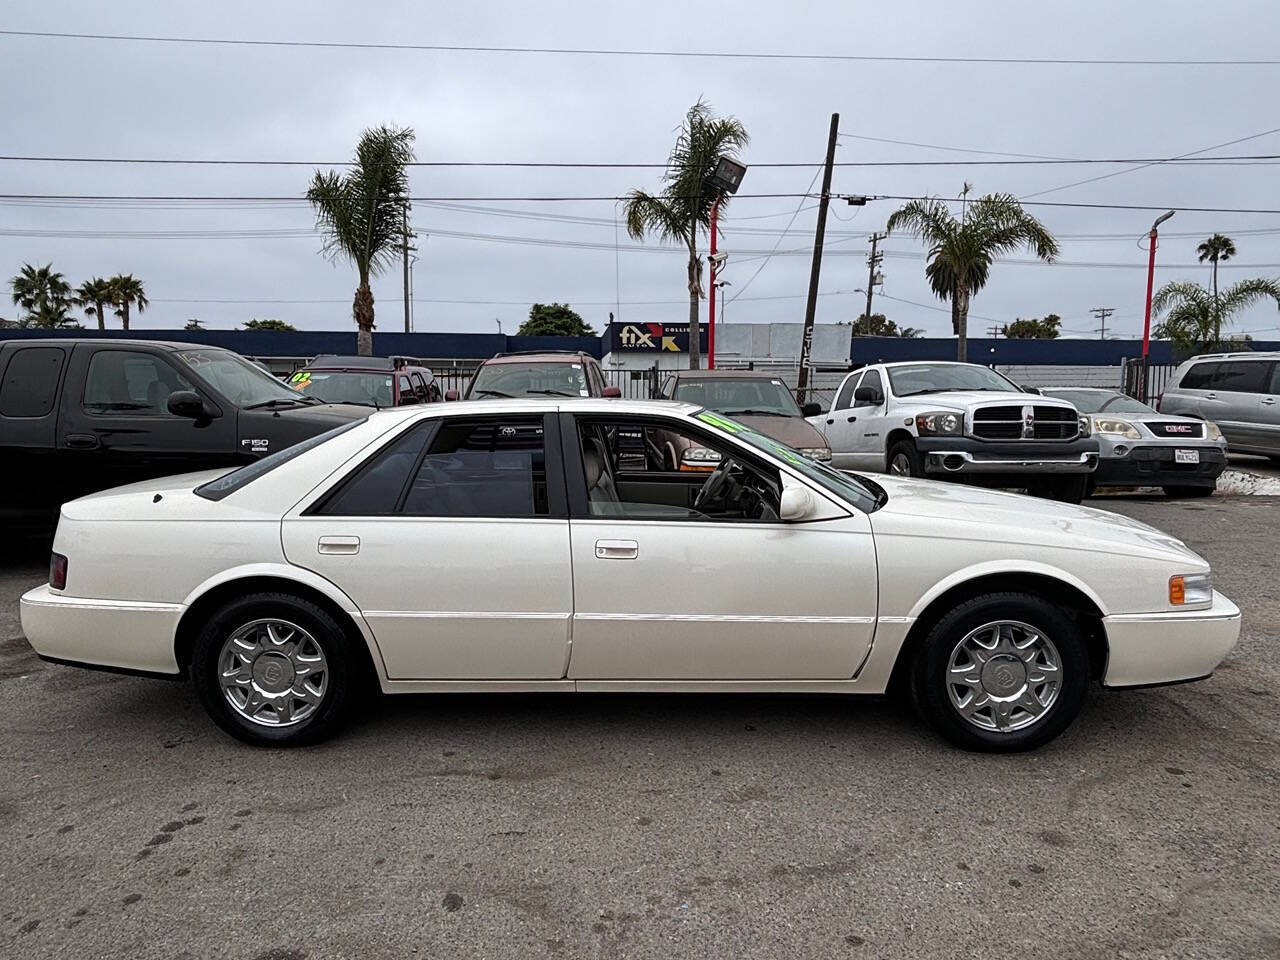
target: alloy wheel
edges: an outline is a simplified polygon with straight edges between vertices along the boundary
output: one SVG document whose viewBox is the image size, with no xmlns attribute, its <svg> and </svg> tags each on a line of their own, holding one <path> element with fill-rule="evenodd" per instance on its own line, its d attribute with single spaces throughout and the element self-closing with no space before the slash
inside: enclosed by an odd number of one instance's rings
<svg viewBox="0 0 1280 960">
<path fill-rule="evenodd" d="M 218 680 L 227 702 L 239 716 L 255 724 L 271 727 L 294 726 L 309 719 L 322 704 L 329 685 L 329 668 L 323 648 L 309 632 L 296 624 L 278 619 L 259 619 L 239 627 L 223 642 L 218 659 Z"/>
<path fill-rule="evenodd" d="M 1018 621 L 995 621 L 970 630 L 954 647 L 948 662 L 946 684 L 950 703 L 967 723 L 983 731 L 1005 733 L 1027 728 L 1042 719 L 1056 702 L 1062 683 L 1061 657 L 1052 641 L 1037 627 Z"/>
</svg>

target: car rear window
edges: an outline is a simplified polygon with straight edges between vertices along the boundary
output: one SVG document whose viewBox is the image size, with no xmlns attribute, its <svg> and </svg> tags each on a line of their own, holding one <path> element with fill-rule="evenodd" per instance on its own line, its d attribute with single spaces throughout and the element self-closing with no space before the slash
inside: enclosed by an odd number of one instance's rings
<svg viewBox="0 0 1280 960">
<path fill-rule="evenodd" d="M 1195 363 L 1184 375 L 1179 384 L 1180 389 L 1207 389 L 1210 382 L 1221 363 L 1217 362 Z"/>
<path fill-rule="evenodd" d="M 218 501 L 296 457 L 365 422 L 364 418 L 348 422 L 264 457 L 195 488 L 194 493 L 206 499 Z"/>
</svg>

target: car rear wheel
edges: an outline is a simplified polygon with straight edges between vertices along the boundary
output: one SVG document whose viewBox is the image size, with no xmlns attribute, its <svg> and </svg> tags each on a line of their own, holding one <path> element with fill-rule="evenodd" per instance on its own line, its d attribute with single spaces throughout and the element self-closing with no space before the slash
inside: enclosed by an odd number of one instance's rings
<svg viewBox="0 0 1280 960">
<path fill-rule="evenodd" d="M 338 731 L 350 712 L 361 667 L 345 631 L 325 610 L 306 600 L 282 592 L 251 595 L 230 603 L 213 616 L 201 632 L 194 646 L 191 673 L 200 699 L 213 720 L 225 731 L 244 742 L 266 746 L 293 746 L 318 742 Z"/>
<path fill-rule="evenodd" d="M 886 459 L 886 472 L 892 475 L 908 477 L 923 477 L 923 468 L 919 452 L 914 442 L 908 438 L 896 442 L 889 448 Z"/>
<path fill-rule="evenodd" d="M 965 749 L 989 752 L 1010 752 L 1034 749 L 1052 740 L 1064 730 L 1081 709 L 1090 673 L 1087 649 L 1077 626 L 1058 607 L 1030 594 L 1010 592 L 980 595 L 948 611 L 931 627 L 916 652 L 911 675 L 912 698 L 921 715 L 951 742 Z"/>
<path fill-rule="evenodd" d="M 1215 492 L 1216 486 L 1186 486 L 1179 485 L 1175 486 L 1166 486 L 1162 488 L 1166 495 L 1173 498 L 1201 498 L 1211 496 Z"/>
</svg>

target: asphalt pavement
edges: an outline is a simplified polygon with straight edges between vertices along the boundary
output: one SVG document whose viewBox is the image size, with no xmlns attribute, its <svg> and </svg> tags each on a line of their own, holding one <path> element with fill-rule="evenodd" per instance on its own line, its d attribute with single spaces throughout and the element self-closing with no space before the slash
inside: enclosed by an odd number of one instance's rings
<svg viewBox="0 0 1280 960">
<path fill-rule="evenodd" d="M 1214 677 L 1198 684 L 1130 692 L 1094 692 L 1071 730 L 1040 752 L 1014 756 L 973 756 L 947 746 L 892 701 L 790 696 L 445 696 L 386 699 L 340 740 L 308 750 L 272 751 L 240 746 L 208 722 L 188 686 L 44 665 L 21 640 L 16 596 L 45 577 L 41 561 L 12 561 L 0 571 L 0 824 L 0 956 L 18 958 L 376 958 L 687 957 L 1240 958 L 1280 957 L 1280 586 L 1280 501 L 1259 496 L 1183 501 L 1129 495 L 1094 502 L 1180 535 L 1214 564 L 1218 586 L 1244 608 L 1243 640 Z"/>
</svg>

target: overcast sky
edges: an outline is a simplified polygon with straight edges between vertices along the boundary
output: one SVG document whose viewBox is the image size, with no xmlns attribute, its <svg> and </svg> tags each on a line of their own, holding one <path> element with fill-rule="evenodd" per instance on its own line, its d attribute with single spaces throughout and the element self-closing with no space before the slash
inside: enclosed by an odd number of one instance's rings
<svg viewBox="0 0 1280 960">
<path fill-rule="evenodd" d="M 982 155 L 856 139 L 870 137 L 977 150 L 1069 158 L 1175 156 L 1280 127 L 1280 67 L 1008 65 L 819 62 L 211 46 L 0 36 L 0 97 L 5 129 L 1 153 L 19 155 L 340 161 L 348 158 L 363 127 L 387 122 L 415 128 L 419 160 L 661 162 L 685 109 L 699 97 L 743 121 L 752 138 L 745 162 L 821 162 L 831 113 L 841 113 L 840 161 L 976 160 Z M 6 0 L 0 29 L 254 39 L 974 57 L 1275 59 L 1280 5 L 1266 0 L 1035 3 L 1019 2 L 648 2 L 426 3 L 232 2 L 204 4 Z M 273 316 L 307 329 L 350 329 L 354 270 L 323 258 L 306 203 L 65 205 L 0 202 L 0 270 L 7 279 L 25 262 L 51 263 L 72 282 L 127 271 L 144 280 L 152 305 L 135 326 L 171 329 L 196 316 L 215 329 Z M 533 301 L 567 301 L 599 329 L 620 300 L 619 320 L 684 320 L 683 254 L 651 243 L 641 251 L 615 226 L 613 202 L 531 203 L 474 203 L 488 212 L 416 203 L 415 330 L 514 332 Z M 1114 307 L 1108 330 L 1140 336 L 1147 255 L 1137 246 L 1154 212 L 1030 207 L 1062 241 L 1062 264 L 999 264 L 970 309 L 971 330 L 1055 311 L 1072 333 L 1090 334 L 1093 307 Z M 741 196 L 724 219 L 730 322 L 786 322 L 802 320 L 810 260 L 806 255 L 750 256 L 811 247 L 816 201 Z M 5 194 L 301 196 L 311 175 L 308 167 L 128 166 L 4 161 L 0 165 Z M 1153 167 L 1046 194 L 1041 200 L 1182 206 L 1279 208 L 1276 164 Z M 837 168 L 833 193 L 956 196 L 967 179 L 977 192 L 1008 191 L 1023 196 L 1125 168 L 1112 166 Z M 411 173 L 415 197 L 614 195 L 659 185 L 659 170 L 418 169 Z M 1164 227 L 1156 281 L 1209 278 L 1195 262 L 1195 244 L 1215 230 L 1234 236 L 1239 256 L 1220 271 L 1223 284 L 1254 275 L 1280 276 L 1280 215 L 1181 213 Z M 817 322 L 847 321 L 862 311 L 867 232 L 882 228 L 897 203 L 884 199 L 860 208 L 832 204 Z M 920 243 L 897 235 L 883 244 L 885 282 L 875 310 L 936 335 L 950 334 L 948 310 L 927 291 Z M 750 169 L 741 193 L 804 193 L 817 168 Z M 378 330 L 402 329 L 399 269 L 376 280 Z M 1236 327 L 1280 339 L 1280 317 L 1274 305 L 1252 309 Z M 1278 133 L 1220 149 L 1219 154 L 1280 154 Z M 570 241 L 586 247 L 501 243 L 494 236 Z M 205 233 L 199 238 L 118 236 L 176 231 Z M 114 237 L 40 235 L 58 231 Z"/>
</svg>

